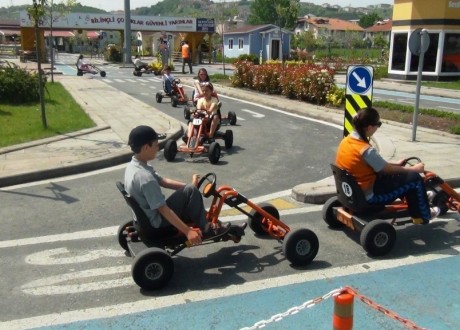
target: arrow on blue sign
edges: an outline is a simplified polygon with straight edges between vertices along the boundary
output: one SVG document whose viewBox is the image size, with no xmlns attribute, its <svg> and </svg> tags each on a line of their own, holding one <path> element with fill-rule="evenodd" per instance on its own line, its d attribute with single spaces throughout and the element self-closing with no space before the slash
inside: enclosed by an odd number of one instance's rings
<svg viewBox="0 0 460 330">
<path fill-rule="evenodd" d="M 357 67 L 350 67 L 348 73 L 347 82 L 348 80 L 347 87 L 347 94 L 359 94 L 364 95 L 368 93 L 372 86 L 373 78 L 373 67 L 355 66 Z M 348 88 L 349 89 L 351 93 L 348 92 Z"/>
</svg>

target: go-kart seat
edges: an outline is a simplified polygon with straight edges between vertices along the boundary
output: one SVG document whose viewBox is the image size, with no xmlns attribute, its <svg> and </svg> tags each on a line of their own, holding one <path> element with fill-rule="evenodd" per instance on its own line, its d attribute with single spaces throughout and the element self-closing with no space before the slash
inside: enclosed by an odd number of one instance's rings
<svg viewBox="0 0 460 330">
<path fill-rule="evenodd" d="M 349 172 L 345 170 L 340 168 L 334 164 L 331 164 L 331 168 L 333 173 L 334 178 L 337 192 L 337 197 L 340 203 L 345 207 L 351 210 L 356 214 L 360 214 L 371 211 L 371 212 L 375 212 L 383 209 L 385 205 L 371 205 L 367 203 L 364 193 L 358 184 L 355 179 Z"/>
<path fill-rule="evenodd" d="M 146 245 L 151 246 L 156 244 L 151 243 L 154 239 L 158 243 L 158 241 L 177 234 L 178 230 L 171 226 L 166 227 L 162 228 L 154 228 L 151 224 L 148 218 L 145 213 L 134 198 L 128 194 L 124 187 L 123 183 L 119 182 L 116 182 L 116 186 L 123 196 L 126 202 L 131 209 L 134 214 L 137 221 L 132 221 L 134 222 L 134 226 L 140 238 Z"/>
</svg>

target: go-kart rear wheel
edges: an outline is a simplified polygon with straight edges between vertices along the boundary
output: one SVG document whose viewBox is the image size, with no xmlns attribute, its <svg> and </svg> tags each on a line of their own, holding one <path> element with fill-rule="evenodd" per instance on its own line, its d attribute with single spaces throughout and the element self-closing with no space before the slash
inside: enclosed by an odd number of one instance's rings
<svg viewBox="0 0 460 330">
<path fill-rule="evenodd" d="M 283 241 L 283 254 L 285 255 L 286 259 L 290 261 L 293 266 L 301 266 L 309 264 L 313 260 L 317 254 L 319 249 L 319 241 L 317 235 L 312 231 L 308 229 L 303 228 L 290 231 L 285 237 Z"/>
<path fill-rule="evenodd" d="M 164 150 L 164 156 L 167 161 L 172 161 L 174 160 L 177 153 L 177 144 L 175 140 L 168 140 L 165 145 Z"/>
<path fill-rule="evenodd" d="M 232 148 L 233 144 L 233 134 L 232 130 L 226 130 L 224 137 L 225 144 L 225 148 L 230 149 L 228 148 Z"/>
<path fill-rule="evenodd" d="M 249 226 L 254 233 L 260 235 L 268 235 L 267 230 L 268 230 L 266 226 L 263 222 L 263 216 L 258 212 L 254 209 L 252 209 L 249 216 L 248 221 Z M 277 219 L 279 219 L 279 212 L 277 208 L 276 207 L 269 203 L 260 203 L 262 204 L 258 205 L 261 209 L 268 213 L 272 216 Z"/>
<path fill-rule="evenodd" d="M 132 277 L 136 284 L 143 289 L 148 290 L 152 290 L 159 289 L 166 285 L 169 282 L 173 275 L 174 267 L 173 261 L 170 255 L 165 251 L 159 248 L 154 247 L 145 249 L 135 256 L 132 266 Z"/>
<path fill-rule="evenodd" d="M 432 201 L 432 205 L 440 208 L 440 215 L 443 215 L 447 213 L 449 209 L 448 204 L 449 196 L 443 191 L 439 191 L 441 192 L 437 192 Z"/>
<path fill-rule="evenodd" d="M 344 224 L 337 220 L 336 216 L 334 215 L 333 208 L 336 207 L 340 207 L 341 205 L 336 195 L 327 200 L 322 209 L 322 217 L 325 222 L 329 225 L 329 227 L 334 229 L 343 227 L 345 225 Z"/>
<path fill-rule="evenodd" d="M 396 241 L 396 231 L 394 227 L 389 223 L 383 220 L 373 220 L 368 223 L 363 229 L 360 235 L 360 242 L 362 246 L 370 255 L 375 256 L 381 256 L 386 254 L 391 251 Z"/>
<path fill-rule="evenodd" d="M 161 103 L 163 97 L 161 93 L 159 92 L 157 92 L 156 95 L 156 101 L 157 103 Z"/>
<path fill-rule="evenodd" d="M 237 119 L 236 113 L 232 111 L 230 111 L 229 110 L 228 115 L 229 124 L 233 126 L 236 125 Z"/>
<path fill-rule="evenodd" d="M 124 233 L 127 228 L 128 227 L 132 227 L 133 225 L 133 220 L 129 220 L 119 226 L 118 231 L 118 240 L 119 244 L 125 251 L 129 251 L 128 246 L 126 234 Z"/>
<path fill-rule="evenodd" d="M 171 98 L 171 103 L 172 107 L 177 107 L 177 106 L 179 102 L 177 95 L 172 95 Z"/>
<path fill-rule="evenodd" d="M 219 160 L 221 155 L 221 149 L 219 143 L 215 142 L 212 142 L 209 147 L 208 154 L 209 162 L 210 160 L 211 164 L 215 164 L 218 163 Z"/>
<path fill-rule="evenodd" d="M 77 76 L 83 76 L 83 71 L 81 70 L 77 70 Z"/>
<path fill-rule="evenodd" d="M 106 72 L 102 70 L 101 72 L 100 70 L 100 75 L 101 77 L 105 77 L 106 76 Z"/>
<path fill-rule="evenodd" d="M 184 108 L 184 117 L 186 120 L 190 120 L 191 115 L 191 111 L 189 107 L 187 106 L 185 107 Z"/>
</svg>

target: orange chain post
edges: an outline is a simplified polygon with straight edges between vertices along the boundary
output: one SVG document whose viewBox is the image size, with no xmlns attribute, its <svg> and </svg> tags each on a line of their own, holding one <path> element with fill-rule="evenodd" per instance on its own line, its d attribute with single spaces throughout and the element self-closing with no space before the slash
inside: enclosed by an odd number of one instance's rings
<svg viewBox="0 0 460 330">
<path fill-rule="evenodd" d="M 353 327 L 353 311 L 354 295 L 345 291 L 344 292 L 334 297 L 334 304 L 333 327 L 334 330 L 351 330 Z"/>
</svg>

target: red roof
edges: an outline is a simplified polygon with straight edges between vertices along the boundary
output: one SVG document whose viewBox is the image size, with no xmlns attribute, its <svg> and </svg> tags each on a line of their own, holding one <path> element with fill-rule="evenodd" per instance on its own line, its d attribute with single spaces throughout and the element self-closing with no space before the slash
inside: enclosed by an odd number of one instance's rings
<svg viewBox="0 0 460 330">
<path fill-rule="evenodd" d="M 69 31 L 57 31 L 53 30 L 52 33 L 53 37 L 73 37 L 76 35 L 73 32 Z M 47 37 L 50 35 L 51 31 L 44 31 L 44 36 Z"/>
<path fill-rule="evenodd" d="M 390 32 L 392 28 L 392 21 L 393 20 L 390 19 L 386 20 L 378 22 L 374 25 L 366 29 L 367 32 Z"/>
<path fill-rule="evenodd" d="M 87 38 L 90 39 L 98 39 L 99 35 L 99 32 L 95 31 L 87 31 L 86 34 Z"/>
<path fill-rule="evenodd" d="M 315 26 L 318 28 L 322 28 L 330 30 L 349 31 L 364 31 L 364 29 L 357 24 L 352 22 L 335 18 L 316 17 L 312 17 L 305 20 L 310 24 Z"/>
</svg>

